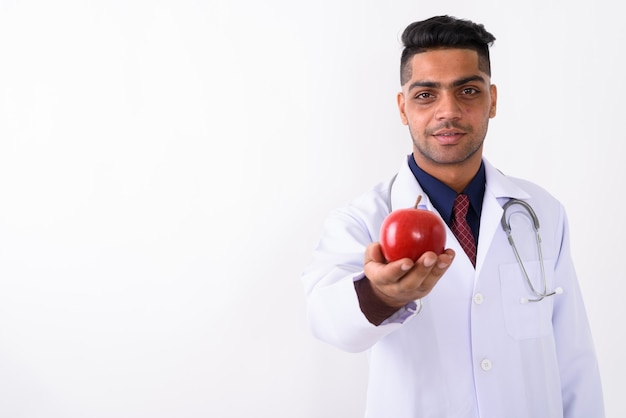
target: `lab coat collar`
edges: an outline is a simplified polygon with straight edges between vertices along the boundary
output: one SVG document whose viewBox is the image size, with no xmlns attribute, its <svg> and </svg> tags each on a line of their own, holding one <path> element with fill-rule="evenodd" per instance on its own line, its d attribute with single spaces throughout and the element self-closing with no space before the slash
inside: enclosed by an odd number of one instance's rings
<svg viewBox="0 0 626 418">
<path fill-rule="evenodd" d="M 522 200 L 530 198 L 529 194 L 517 184 L 499 170 L 492 165 L 483 157 L 483 161 L 485 165 L 486 173 L 486 182 L 485 199 L 489 196 L 493 197 L 501 201 L 502 200 L 507 201 L 512 198 L 520 199 Z"/>
<path fill-rule="evenodd" d="M 393 183 L 390 198 L 391 210 L 402 208 L 413 207 L 418 196 L 422 196 L 419 206 L 422 209 L 435 210 L 430 200 L 416 180 L 407 163 L 407 157 L 404 157 L 399 171 Z M 489 200 L 489 198 L 495 198 L 502 206 L 509 198 L 528 199 L 530 195 L 521 188 L 509 178 L 489 163 L 488 159 L 482 158 L 485 166 L 486 181 L 485 196 L 484 200 Z"/>
<path fill-rule="evenodd" d="M 390 203 L 390 211 L 403 208 L 414 207 L 417 197 L 421 195 L 422 197 L 419 204 L 419 208 L 423 209 L 434 210 L 430 200 L 421 187 L 409 167 L 407 157 L 404 157 L 400 168 L 391 186 Z"/>
<path fill-rule="evenodd" d="M 530 195 L 509 177 L 505 175 L 483 158 L 486 171 L 486 184 L 482 210 L 476 262 L 476 272 L 479 274 L 485 262 L 489 249 L 497 231 L 501 231 L 501 218 L 503 214 L 503 207 L 506 202 L 512 198 L 523 200 L 529 199 Z"/>
</svg>

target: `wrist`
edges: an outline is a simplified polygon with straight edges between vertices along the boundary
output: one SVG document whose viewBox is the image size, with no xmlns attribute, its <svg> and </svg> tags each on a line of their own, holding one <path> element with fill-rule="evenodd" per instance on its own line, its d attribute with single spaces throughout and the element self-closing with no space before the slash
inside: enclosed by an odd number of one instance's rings
<svg viewBox="0 0 626 418">
<path fill-rule="evenodd" d="M 375 288 L 367 277 L 354 282 L 355 288 L 359 302 L 360 309 L 369 321 L 375 325 L 379 325 L 405 305 L 403 304 L 398 306 L 397 302 L 390 301 L 388 297 L 380 292 Z"/>
</svg>

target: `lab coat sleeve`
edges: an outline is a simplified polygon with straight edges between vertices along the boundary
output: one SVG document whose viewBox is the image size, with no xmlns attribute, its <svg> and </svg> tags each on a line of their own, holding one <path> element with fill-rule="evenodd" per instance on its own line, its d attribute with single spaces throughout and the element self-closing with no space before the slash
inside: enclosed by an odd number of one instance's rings
<svg viewBox="0 0 626 418">
<path fill-rule="evenodd" d="M 555 297 L 555 309 L 553 315 L 553 324 L 561 381 L 564 414 L 564 418 L 586 418 L 591 417 L 600 418 L 604 417 L 604 407 L 600 375 L 589 323 L 587 317 L 579 284 L 576 275 L 570 252 L 568 221 L 564 210 L 561 206 L 561 230 L 556 232 L 563 235 L 554 242 L 560 242 L 561 246 L 556 271 L 557 284 L 563 288 L 564 293 Z"/>
<path fill-rule="evenodd" d="M 418 304 L 410 303 L 380 325 L 376 326 L 369 322 L 361 310 L 353 281 L 363 279 L 364 252 L 367 245 L 377 239 L 380 224 L 388 212 L 381 203 L 375 204 L 376 199 L 371 197 L 365 206 L 354 205 L 333 211 L 326 220 L 323 227 L 322 236 L 314 252 L 312 260 L 304 272 L 302 277 L 307 299 L 307 314 L 310 327 L 314 336 L 343 350 L 351 352 L 358 352 L 366 350 L 386 335 L 401 327 L 403 323 L 418 312 Z"/>
</svg>

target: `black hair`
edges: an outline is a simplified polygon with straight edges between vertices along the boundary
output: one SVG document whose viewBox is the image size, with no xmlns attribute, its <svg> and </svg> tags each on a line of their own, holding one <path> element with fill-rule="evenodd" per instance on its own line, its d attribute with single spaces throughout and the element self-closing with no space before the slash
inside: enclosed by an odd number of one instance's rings
<svg viewBox="0 0 626 418">
<path fill-rule="evenodd" d="M 404 30 L 401 38 L 404 48 L 402 52 L 400 70 L 401 85 L 405 84 L 411 77 L 411 67 L 409 63 L 412 57 L 417 54 L 432 49 L 458 48 L 475 50 L 478 54 L 480 69 L 490 76 L 491 70 L 489 48 L 495 40 L 494 36 L 486 30 L 482 24 L 478 24 L 469 20 L 459 19 L 451 16 L 443 15 L 412 23 Z"/>
</svg>

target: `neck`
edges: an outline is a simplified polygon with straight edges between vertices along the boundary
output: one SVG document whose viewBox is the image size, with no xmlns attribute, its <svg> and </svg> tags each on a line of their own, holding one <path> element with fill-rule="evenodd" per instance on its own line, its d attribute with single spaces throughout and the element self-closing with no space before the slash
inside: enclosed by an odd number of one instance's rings
<svg viewBox="0 0 626 418">
<path fill-rule="evenodd" d="M 443 164 L 434 162 L 424 158 L 418 153 L 414 152 L 413 157 L 420 168 L 432 176 L 436 178 L 458 193 L 462 192 L 472 180 L 480 168 L 482 157 L 479 152 L 465 161 L 458 163 Z"/>
</svg>

